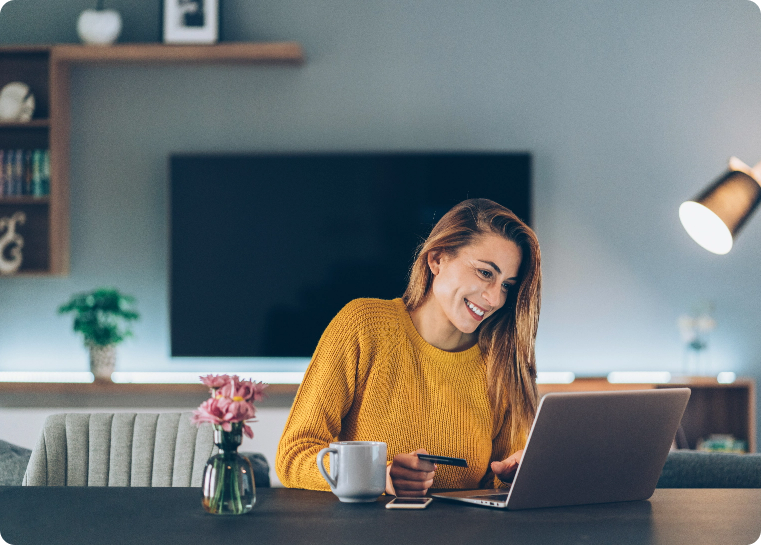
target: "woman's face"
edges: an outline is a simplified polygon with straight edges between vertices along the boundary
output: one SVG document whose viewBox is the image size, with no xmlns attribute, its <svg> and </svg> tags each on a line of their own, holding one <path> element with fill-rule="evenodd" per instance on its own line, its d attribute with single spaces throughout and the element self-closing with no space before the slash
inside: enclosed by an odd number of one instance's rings
<svg viewBox="0 0 761 545">
<path fill-rule="evenodd" d="M 455 328 L 464 333 L 473 333 L 482 322 L 501 308 L 505 303 L 508 291 L 515 285 L 523 254 L 517 244 L 498 235 L 490 233 L 477 238 L 472 244 L 460 249 L 456 256 L 445 255 L 433 256 L 429 254 L 428 263 L 435 277 L 432 286 L 432 302 L 439 307 L 443 315 Z"/>
</svg>

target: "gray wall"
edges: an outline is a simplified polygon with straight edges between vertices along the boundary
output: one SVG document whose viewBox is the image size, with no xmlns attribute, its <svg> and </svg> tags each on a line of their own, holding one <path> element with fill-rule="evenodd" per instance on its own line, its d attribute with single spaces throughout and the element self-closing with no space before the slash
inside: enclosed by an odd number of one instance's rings
<svg viewBox="0 0 761 545">
<path fill-rule="evenodd" d="M 463 0 L 374 1 L 225 0 L 223 31 L 228 40 L 297 40 L 304 45 L 308 61 L 301 67 L 79 67 L 72 72 L 71 195 L 71 276 L 64 278 L 8 278 L 0 280 L 0 369 L 86 369 L 86 356 L 67 319 L 55 316 L 55 308 L 72 293 L 107 283 L 137 296 L 144 318 L 121 351 L 121 369 L 168 370 L 196 368 L 168 359 L 167 266 L 167 155 L 177 151 L 342 150 L 529 150 L 535 156 L 535 225 L 543 248 L 545 283 L 538 349 L 539 370 L 569 370 L 589 374 L 620 370 L 682 370 L 683 346 L 676 325 L 677 317 L 703 301 L 714 301 L 718 326 L 710 341 L 711 372 L 727 370 L 761 379 L 761 251 L 761 217 L 750 222 L 731 253 L 723 258 L 706 253 L 689 239 L 677 220 L 677 206 L 722 172 L 731 154 L 754 164 L 761 156 L 761 11 L 750 1 L 622 0 L 479 1 Z M 76 15 L 95 1 L 13 0 L 0 11 L 0 43 L 75 41 Z M 125 18 L 124 41 L 156 40 L 158 2 L 111 0 Z"/>
</svg>

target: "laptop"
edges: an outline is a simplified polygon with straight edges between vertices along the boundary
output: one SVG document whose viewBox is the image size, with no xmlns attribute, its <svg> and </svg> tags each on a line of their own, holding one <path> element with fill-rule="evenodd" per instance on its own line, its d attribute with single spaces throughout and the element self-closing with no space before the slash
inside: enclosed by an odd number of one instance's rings
<svg viewBox="0 0 761 545">
<path fill-rule="evenodd" d="M 522 459 L 510 488 L 432 493 L 433 497 L 504 509 L 523 509 L 640 500 L 646 500 L 652 496 L 679 426 L 690 395 L 690 388 L 664 388 L 660 389 L 599 392 L 550 393 L 542 398 L 533 423 Z"/>
</svg>

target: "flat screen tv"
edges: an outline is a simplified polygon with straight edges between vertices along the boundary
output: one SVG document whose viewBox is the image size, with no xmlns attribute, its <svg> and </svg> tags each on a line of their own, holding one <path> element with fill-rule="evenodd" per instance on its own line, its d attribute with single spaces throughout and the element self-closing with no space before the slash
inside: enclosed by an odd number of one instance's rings
<svg viewBox="0 0 761 545">
<path fill-rule="evenodd" d="M 348 302 L 357 297 L 394 298 L 403 294 L 415 250 L 439 218 L 456 203 L 472 197 L 489 198 L 506 206 L 531 225 L 531 156 L 526 153 L 470 152 L 425 153 L 325 153 L 218 155 L 175 155 L 170 158 L 171 199 L 171 230 L 170 303 L 171 355 L 175 357 L 310 357 L 330 320 Z"/>
</svg>

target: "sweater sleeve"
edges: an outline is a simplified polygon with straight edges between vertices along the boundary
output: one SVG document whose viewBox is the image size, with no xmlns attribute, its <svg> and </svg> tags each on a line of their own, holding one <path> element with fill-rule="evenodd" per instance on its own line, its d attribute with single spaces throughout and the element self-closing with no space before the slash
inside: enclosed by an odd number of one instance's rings
<svg viewBox="0 0 761 545">
<path fill-rule="evenodd" d="M 357 368 L 360 354 L 358 326 L 360 310 L 358 301 L 352 301 L 331 321 L 320 339 L 296 396 L 278 446 L 276 458 L 276 470 L 279 478 L 286 487 L 302 488 L 314 490 L 330 490 L 317 468 L 316 454 L 337 439 L 340 433 L 343 418 L 351 408 L 355 396 Z"/>
</svg>

